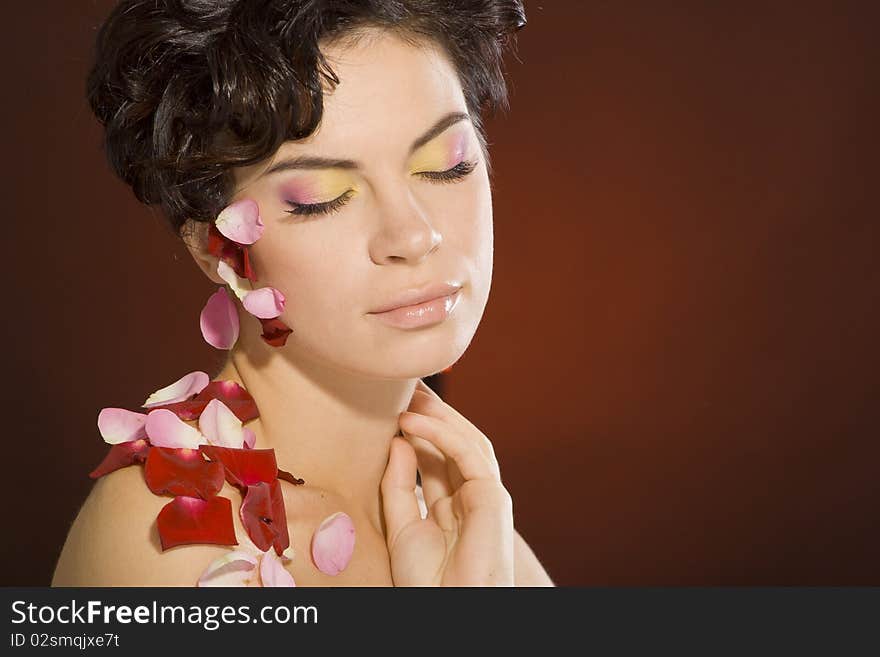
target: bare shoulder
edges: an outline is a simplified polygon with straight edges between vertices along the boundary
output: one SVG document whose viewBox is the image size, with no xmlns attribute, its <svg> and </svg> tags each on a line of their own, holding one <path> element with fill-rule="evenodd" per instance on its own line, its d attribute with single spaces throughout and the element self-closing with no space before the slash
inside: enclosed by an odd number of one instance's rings
<svg viewBox="0 0 880 657">
<path fill-rule="evenodd" d="M 514 559 L 515 587 L 554 587 L 555 585 L 531 548 L 519 532 L 514 530 Z"/>
<path fill-rule="evenodd" d="M 142 466 L 129 466 L 107 474 L 97 480 L 70 528 L 53 576 L 52 586 L 195 586 L 199 576 L 209 562 L 228 549 L 211 545 L 183 545 L 162 552 L 155 520 L 160 510 L 172 498 L 154 495 L 144 482 Z"/>
</svg>

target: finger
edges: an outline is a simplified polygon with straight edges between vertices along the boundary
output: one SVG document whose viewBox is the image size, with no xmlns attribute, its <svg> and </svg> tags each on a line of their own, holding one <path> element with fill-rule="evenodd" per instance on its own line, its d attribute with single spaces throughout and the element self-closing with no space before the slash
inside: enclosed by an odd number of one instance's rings
<svg viewBox="0 0 880 657">
<path fill-rule="evenodd" d="M 487 478 L 501 480 L 497 462 L 490 461 L 473 440 L 468 439 L 448 423 L 434 417 L 411 412 L 405 412 L 400 415 L 399 423 L 402 430 L 423 438 L 435 445 L 447 458 L 453 460 L 465 480 Z"/>
<path fill-rule="evenodd" d="M 388 463 L 380 485 L 388 548 L 392 549 L 400 532 L 412 522 L 421 519 L 417 498 L 415 494 L 416 480 L 416 455 L 413 447 L 404 438 L 392 437 Z"/>
<path fill-rule="evenodd" d="M 436 500 L 443 497 L 452 495 L 457 486 L 453 487 L 447 467 L 447 461 L 440 450 L 428 441 L 418 436 L 404 432 L 416 452 L 418 467 L 421 476 L 422 490 L 426 505 L 429 510 Z M 461 481 L 457 482 L 460 487 Z"/>
<path fill-rule="evenodd" d="M 407 410 L 425 415 L 429 415 L 448 422 L 462 433 L 468 436 L 472 436 L 475 442 L 487 457 L 491 460 L 496 459 L 494 449 L 488 438 L 472 423 L 454 408 L 443 400 L 419 379 Z"/>
</svg>

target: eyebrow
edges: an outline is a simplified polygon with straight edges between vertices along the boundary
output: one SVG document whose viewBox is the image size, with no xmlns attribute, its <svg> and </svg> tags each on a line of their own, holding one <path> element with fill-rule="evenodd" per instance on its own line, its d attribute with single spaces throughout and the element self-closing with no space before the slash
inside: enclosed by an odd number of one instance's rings
<svg viewBox="0 0 880 657">
<path fill-rule="evenodd" d="M 266 176 L 279 171 L 302 169 L 318 169 L 335 168 L 352 170 L 361 168 L 361 164 L 357 161 L 346 159 L 328 158 L 313 156 L 298 156 L 277 162 L 259 177 Z M 463 120 L 470 120 L 469 114 L 461 112 L 450 112 L 442 117 L 422 135 L 413 142 L 409 150 L 409 155 L 433 139 L 452 125 Z"/>
</svg>

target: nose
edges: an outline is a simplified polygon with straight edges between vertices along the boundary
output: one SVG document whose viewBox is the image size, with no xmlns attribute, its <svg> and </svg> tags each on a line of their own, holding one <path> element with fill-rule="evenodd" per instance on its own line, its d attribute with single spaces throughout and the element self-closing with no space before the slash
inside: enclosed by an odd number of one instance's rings
<svg viewBox="0 0 880 657">
<path fill-rule="evenodd" d="M 374 263 L 382 265 L 403 262 L 418 263 L 439 247 L 443 238 L 410 189 L 406 190 L 381 204 L 378 210 L 380 214 L 379 226 L 370 243 L 370 256 Z"/>
</svg>

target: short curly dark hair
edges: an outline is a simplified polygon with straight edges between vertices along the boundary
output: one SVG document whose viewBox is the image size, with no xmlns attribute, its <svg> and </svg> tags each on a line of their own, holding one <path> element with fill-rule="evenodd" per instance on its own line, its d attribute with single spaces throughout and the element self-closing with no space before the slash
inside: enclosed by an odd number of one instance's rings
<svg viewBox="0 0 880 657">
<path fill-rule="evenodd" d="M 340 81 L 319 50 L 319 44 L 358 39 L 363 27 L 387 28 L 414 45 L 429 41 L 445 49 L 457 71 L 467 106 L 489 166 L 481 112 L 509 109 L 502 59 L 506 46 L 516 46 L 515 33 L 527 23 L 521 0 L 121 0 L 98 30 L 93 63 L 86 81 L 87 102 L 105 129 L 103 146 L 112 170 L 131 187 L 139 202 L 159 206 L 178 237 L 188 221 L 212 221 L 231 198 L 233 186 L 232 168 L 256 163 L 272 155 L 285 141 L 305 139 L 317 128 L 323 114 L 323 80 L 333 88 Z"/>
</svg>

